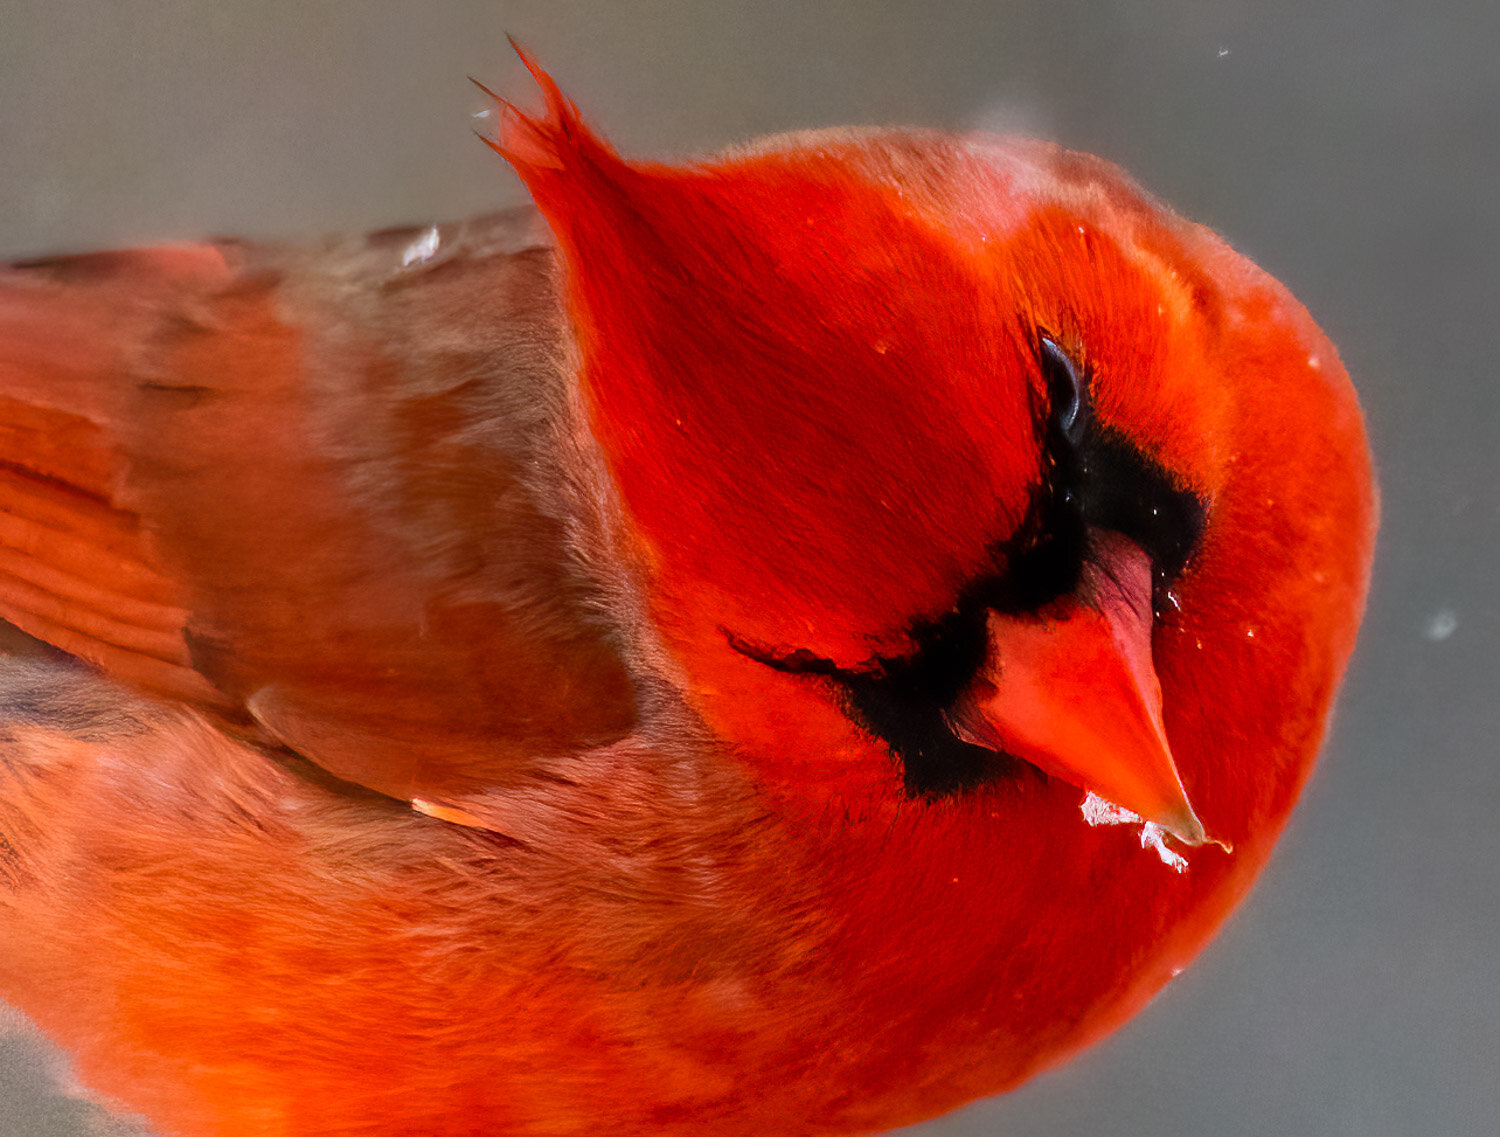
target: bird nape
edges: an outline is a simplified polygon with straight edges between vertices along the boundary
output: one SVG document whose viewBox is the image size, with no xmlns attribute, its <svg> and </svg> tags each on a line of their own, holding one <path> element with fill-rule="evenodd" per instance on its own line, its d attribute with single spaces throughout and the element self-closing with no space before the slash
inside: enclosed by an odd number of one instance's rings
<svg viewBox="0 0 1500 1137">
<path fill-rule="evenodd" d="M 16 263 L 0 271 L 0 615 L 23 634 L 0 664 L 0 991 L 71 1055 L 78 1080 L 101 1098 L 178 1135 L 854 1134 L 910 1123 L 1015 1085 L 1121 1024 L 1200 950 L 1261 870 L 1310 770 L 1362 611 L 1374 536 L 1375 496 L 1360 410 L 1334 348 L 1285 289 L 1209 232 L 1174 215 L 1106 162 L 1041 142 L 907 130 L 835 130 L 780 136 L 685 166 L 625 160 L 593 134 L 546 74 L 531 66 L 546 99 L 538 113 L 502 104 L 495 149 L 522 175 L 536 208 L 301 247 L 219 242 Z"/>
</svg>

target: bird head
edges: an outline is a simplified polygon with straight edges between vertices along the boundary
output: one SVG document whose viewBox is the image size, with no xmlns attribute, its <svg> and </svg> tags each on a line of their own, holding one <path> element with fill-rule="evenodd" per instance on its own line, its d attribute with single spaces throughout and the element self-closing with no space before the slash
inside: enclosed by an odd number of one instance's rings
<svg viewBox="0 0 1500 1137">
<path fill-rule="evenodd" d="M 1327 621 L 1339 667 L 1352 642 L 1373 520 L 1362 429 L 1332 348 L 1280 287 L 1204 230 L 1173 216 L 1108 163 L 1042 143 L 884 129 L 788 135 L 687 167 L 627 161 L 591 132 L 548 76 L 533 66 L 547 103 L 537 116 L 506 106 L 497 148 L 519 172 L 559 240 L 590 422 L 640 545 L 653 619 L 680 665 L 696 709 L 767 776 L 835 790 L 888 785 L 909 796 L 945 797 L 1029 771 L 1112 802 L 1192 845 L 1242 828 L 1240 817 L 1200 817 L 1198 795 L 1214 797 L 1204 699 L 1193 666 L 1231 676 L 1245 617 L 1266 625 L 1279 668 Z M 1310 414 L 1338 453 L 1312 459 L 1273 403 L 1284 395 L 1290 414 Z M 1271 563 L 1288 554 L 1325 581 L 1319 590 L 1289 589 Z M 1321 531 L 1337 509 L 1355 514 L 1356 547 Z M 1331 680 L 1304 697 L 1317 723 Z M 1283 758 L 1294 784 L 1312 753 Z M 1283 512 L 1253 503 L 1282 496 Z"/>
</svg>

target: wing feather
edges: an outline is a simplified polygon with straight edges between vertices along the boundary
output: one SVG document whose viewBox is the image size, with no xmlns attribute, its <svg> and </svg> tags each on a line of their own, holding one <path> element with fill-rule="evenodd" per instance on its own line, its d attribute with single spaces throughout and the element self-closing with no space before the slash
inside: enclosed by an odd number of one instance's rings
<svg viewBox="0 0 1500 1137">
<path fill-rule="evenodd" d="M 634 725 L 633 689 L 593 582 L 569 544 L 567 475 L 558 448 L 558 416 L 566 401 L 562 323 L 550 251 L 533 217 L 512 214 L 431 234 L 394 231 L 305 251 L 223 244 L 32 262 L 0 271 L 0 615 L 28 633 L 153 693 L 188 701 L 292 748 L 339 776 L 397 796 L 456 801 L 529 772 L 543 759 L 622 738 Z"/>
</svg>

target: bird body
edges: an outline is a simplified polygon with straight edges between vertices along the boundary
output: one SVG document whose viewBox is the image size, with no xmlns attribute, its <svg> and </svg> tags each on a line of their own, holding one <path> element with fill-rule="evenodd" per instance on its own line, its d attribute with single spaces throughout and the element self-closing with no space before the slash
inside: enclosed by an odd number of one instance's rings
<svg viewBox="0 0 1500 1137">
<path fill-rule="evenodd" d="M 836 1134 L 888 1129 L 1010 1087 L 1120 1025 L 1199 951 L 1262 868 L 1308 773 L 1359 621 L 1374 533 L 1374 494 L 1358 406 L 1332 346 L 1284 289 L 1205 230 L 1171 215 L 1106 163 L 1043 144 L 898 130 L 787 135 L 686 168 L 620 160 L 540 72 L 545 113 L 508 112 L 496 146 L 521 173 L 539 209 L 298 249 L 224 243 L 30 262 L 0 273 L 0 615 L 41 642 L 0 667 L 0 989 L 71 1053 L 83 1083 L 172 1134 Z"/>
</svg>

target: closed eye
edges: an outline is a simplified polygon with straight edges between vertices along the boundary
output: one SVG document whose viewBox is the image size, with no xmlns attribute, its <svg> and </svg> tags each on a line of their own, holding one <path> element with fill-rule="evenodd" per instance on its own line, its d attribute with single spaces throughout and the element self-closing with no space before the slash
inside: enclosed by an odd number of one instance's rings
<svg viewBox="0 0 1500 1137">
<path fill-rule="evenodd" d="M 1206 503 L 1119 432 L 1099 423 L 1093 411 L 1091 375 L 1079 367 L 1053 336 L 1039 332 L 1037 354 L 1049 400 L 1038 426 L 1044 458 L 1044 481 L 1029 520 L 1004 549 L 1010 566 L 1008 587 L 996 607 L 1012 612 L 1035 611 L 1076 588 L 1088 547 L 1090 530 L 1115 531 L 1137 543 L 1151 558 L 1158 594 L 1180 575 L 1201 538 L 1207 519 Z"/>
</svg>

